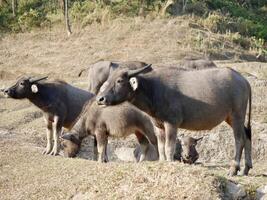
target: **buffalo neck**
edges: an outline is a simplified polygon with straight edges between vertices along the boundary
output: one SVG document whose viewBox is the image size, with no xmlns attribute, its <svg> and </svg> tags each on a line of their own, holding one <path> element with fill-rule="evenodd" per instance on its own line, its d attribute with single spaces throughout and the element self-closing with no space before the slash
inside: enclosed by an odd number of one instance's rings
<svg viewBox="0 0 267 200">
<path fill-rule="evenodd" d="M 30 102 L 31 102 L 38 107 L 43 110 L 45 110 L 49 109 L 50 105 L 51 107 L 53 102 L 54 104 L 54 100 L 53 99 L 56 94 L 54 94 L 56 93 L 52 91 L 51 92 L 49 87 L 43 84 L 36 84 L 38 88 L 38 92 L 36 93 L 32 93 L 28 98 Z"/>
<path fill-rule="evenodd" d="M 137 107 L 141 110 L 147 113 L 152 116 L 154 116 L 155 112 L 153 108 L 154 101 L 153 103 L 154 96 L 154 92 L 151 79 L 145 78 L 141 76 L 139 76 L 138 79 L 138 87 L 136 91 L 135 91 L 131 100 L 131 103 Z"/>
<path fill-rule="evenodd" d="M 84 115 L 81 115 L 78 120 L 77 120 L 75 124 L 71 130 L 71 132 L 75 137 L 81 141 L 81 140 L 87 136 L 85 125 L 85 122 L 86 120 Z"/>
</svg>

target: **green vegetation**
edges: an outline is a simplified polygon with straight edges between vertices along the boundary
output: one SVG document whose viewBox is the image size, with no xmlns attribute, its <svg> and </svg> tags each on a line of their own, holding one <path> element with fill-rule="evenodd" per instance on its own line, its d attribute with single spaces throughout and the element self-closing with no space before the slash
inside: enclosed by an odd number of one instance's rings
<svg viewBox="0 0 267 200">
<path fill-rule="evenodd" d="M 233 35 L 233 42 L 246 49 L 252 48 L 256 49 L 261 54 L 266 54 L 267 44 L 267 4 L 266 0 L 167 0 L 117 0 L 113 1 L 107 0 L 98 1 L 84 0 L 69 0 L 69 4 L 70 20 L 72 24 L 80 24 L 82 28 L 93 23 L 101 23 L 107 19 L 110 20 L 119 17 L 152 16 L 162 17 L 163 10 L 165 9 L 169 17 L 180 15 L 190 15 L 196 23 L 206 29 L 212 32 Z M 50 16 L 62 15 L 62 7 L 64 0 L 57 1 L 55 0 L 2 0 L 0 3 L 0 32 L 13 32 L 28 31 L 36 27 L 42 27 L 52 23 Z M 12 2 L 15 2 L 14 14 L 12 8 Z M 61 23 L 65 22 L 62 17 Z"/>
<path fill-rule="evenodd" d="M 201 1 L 191 1 L 191 8 L 189 12 L 199 14 L 201 14 L 204 21 L 211 26 L 211 30 L 217 32 L 224 33 L 228 31 L 234 32 L 238 32 L 242 35 L 247 36 L 253 36 L 267 40 L 267 14 L 266 10 L 267 6 L 266 0 L 264 6 L 264 1 L 251 1 L 251 4 L 245 4 L 246 1 L 220 0 L 205 0 Z M 199 10 L 199 3 L 202 2 L 201 13 Z M 196 8 L 197 6 L 196 12 L 192 8 Z"/>
<path fill-rule="evenodd" d="M 0 13 L 0 31 L 6 32 L 7 31 L 11 31 L 15 32 L 27 30 L 30 30 L 35 27 L 41 27 L 41 25 L 46 23 L 48 19 L 47 18 L 48 11 L 47 6 L 48 0 L 19 0 L 16 5 L 14 10 L 14 14 L 13 14 L 11 5 L 12 1 L 1 1 L 2 5 L 0 5 L 1 6 Z"/>
</svg>

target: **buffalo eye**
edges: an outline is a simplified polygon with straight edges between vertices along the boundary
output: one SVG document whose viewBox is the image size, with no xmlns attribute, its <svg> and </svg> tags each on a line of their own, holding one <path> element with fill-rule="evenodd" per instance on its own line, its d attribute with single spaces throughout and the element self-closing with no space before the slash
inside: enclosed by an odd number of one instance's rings
<svg viewBox="0 0 267 200">
<path fill-rule="evenodd" d="M 123 79 L 119 78 L 121 79 L 117 79 L 116 83 L 121 84 L 123 81 Z"/>
<path fill-rule="evenodd" d="M 19 83 L 20 86 L 24 86 L 25 85 L 24 81 Z"/>
</svg>

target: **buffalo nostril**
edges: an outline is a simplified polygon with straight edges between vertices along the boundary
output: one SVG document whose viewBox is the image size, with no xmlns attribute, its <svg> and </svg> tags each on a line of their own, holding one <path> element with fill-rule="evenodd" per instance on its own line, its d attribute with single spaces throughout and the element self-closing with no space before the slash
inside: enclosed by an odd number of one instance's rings
<svg viewBox="0 0 267 200">
<path fill-rule="evenodd" d="M 101 103 L 105 103 L 106 100 L 105 97 L 101 96 L 103 97 L 99 97 L 97 100 L 97 102 L 101 104 Z"/>
<path fill-rule="evenodd" d="M 4 90 L 3 92 L 5 96 L 9 96 L 10 94 L 10 90 Z"/>
</svg>

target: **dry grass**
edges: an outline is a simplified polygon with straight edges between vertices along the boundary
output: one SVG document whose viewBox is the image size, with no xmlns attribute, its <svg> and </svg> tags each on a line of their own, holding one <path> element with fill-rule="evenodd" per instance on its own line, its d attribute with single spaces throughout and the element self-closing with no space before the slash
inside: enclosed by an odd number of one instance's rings
<svg viewBox="0 0 267 200">
<path fill-rule="evenodd" d="M 100 164 L 96 162 L 82 159 L 68 159 L 61 157 L 44 156 L 40 154 L 41 149 L 20 138 L 14 139 L 14 135 L 5 135 L 1 137 L 0 147 L 1 159 L 0 171 L 0 193 L 2 199 L 89 199 L 189 199 L 218 199 L 222 197 L 223 183 L 228 180 L 226 167 L 218 165 L 192 166 L 182 164 L 177 162 L 173 163 L 146 162 L 141 164 L 133 163 L 123 163 L 113 162 L 106 164 Z M 266 168 L 267 162 L 256 165 L 257 170 L 253 170 L 251 176 L 247 177 L 239 177 L 231 178 L 230 180 L 245 185 L 248 191 L 266 184 L 266 177 L 260 176 Z"/>
<path fill-rule="evenodd" d="M 45 130 L 40 111 L 27 101 L 20 101 L 5 99 L 0 96 L 0 199 L 122 199 L 216 199 L 221 198 L 223 180 L 228 180 L 227 173 L 228 166 L 224 166 L 233 157 L 233 138 L 231 130 L 224 124 L 209 132 L 191 133 L 180 129 L 179 134 L 207 135 L 198 147 L 200 152 L 200 160 L 206 163 L 211 161 L 212 165 L 196 166 L 190 166 L 177 163 L 160 163 L 156 162 L 139 164 L 114 162 L 106 164 L 99 164 L 92 161 L 80 159 L 67 159 L 60 157 L 52 157 L 40 155 L 45 144 Z M 205 42 L 212 44 L 218 40 L 222 41 L 225 36 L 201 31 L 190 27 L 190 22 L 183 18 L 148 20 L 136 18 L 123 20 L 119 19 L 109 22 L 103 26 L 93 25 L 83 30 L 75 30 L 73 35 L 68 38 L 62 30 L 58 29 L 38 31 L 23 34 L 9 35 L 0 40 L 0 87 L 11 85 L 17 77 L 25 74 L 36 75 L 48 75 L 52 78 L 62 78 L 73 84 L 82 88 L 86 88 L 86 73 L 78 79 L 77 75 L 81 69 L 100 59 L 128 60 L 140 60 L 160 64 L 175 64 L 186 55 L 202 55 L 207 47 Z M 231 61 L 216 61 L 219 67 L 233 67 L 244 74 L 251 83 L 253 92 L 253 109 L 252 114 L 253 136 L 253 156 L 255 164 L 250 177 L 238 177 L 231 179 L 244 185 L 251 191 L 256 187 L 266 184 L 266 177 L 261 176 L 266 169 L 267 151 L 267 100 L 265 96 L 267 92 L 266 81 L 267 63 L 249 62 L 234 63 L 232 59 Z M 222 48 L 210 45 L 211 49 L 222 55 L 232 52 L 236 55 L 244 53 L 238 48 L 230 45 Z M 203 33 L 204 43 L 195 43 L 199 32 Z M 123 145 L 130 144 L 122 142 L 116 145 Z"/>
<path fill-rule="evenodd" d="M 81 159 L 68 159 L 60 157 L 40 156 L 40 150 L 33 146 L 25 146 L 20 143 L 6 139 L 5 142 L 1 141 L 1 159 L 0 192 L 3 199 L 68 199 L 80 195 L 84 195 L 89 199 L 180 199 L 188 198 L 193 199 L 203 198 L 214 199 L 219 198 L 216 189 L 216 178 L 212 176 L 200 167 L 196 166 L 185 166 L 179 163 L 161 163 L 155 162 L 138 164 L 134 163 L 117 163 L 99 164 L 93 161 L 89 161 Z"/>
<path fill-rule="evenodd" d="M 0 47 L 1 62 L 0 63 L 1 76 L 5 78 L 10 78 L 22 73 L 41 74 L 47 74 L 53 77 L 75 77 L 78 70 L 100 59 L 129 60 L 141 60 L 152 63 L 156 63 L 175 64 L 180 59 L 186 55 L 202 55 L 206 53 L 207 57 L 211 52 L 218 57 L 237 56 L 248 52 L 244 52 L 228 40 L 226 36 L 203 31 L 195 28 L 191 28 L 189 20 L 182 18 L 150 20 L 148 19 L 144 20 L 139 18 L 129 19 L 119 19 L 111 21 L 104 26 L 94 25 L 88 27 L 84 30 L 74 30 L 74 34 L 70 37 L 66 36 L 65 31 L 61 29 L 45 30 L 6 36 L 1 40 Z M 64 69 L 64 74 L 53 72 L 60 72 Z M 8 68 L 8 72 L 4 71 Z"/>
</svg>

